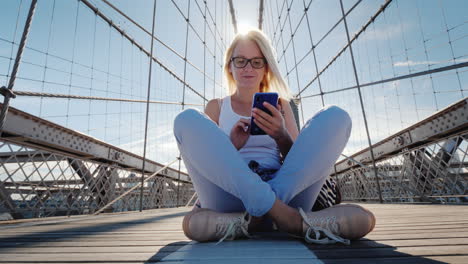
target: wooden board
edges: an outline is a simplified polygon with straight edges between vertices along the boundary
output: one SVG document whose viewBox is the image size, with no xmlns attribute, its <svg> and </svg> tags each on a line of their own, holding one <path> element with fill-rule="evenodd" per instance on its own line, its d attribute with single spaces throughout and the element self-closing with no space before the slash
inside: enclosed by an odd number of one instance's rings
<svg viewBox="0 0 468 264">
<path fill-rule="evenodd" d="M 352 242 L 351 246 L 339 245 L 310 245 L 284 234 L 266 233 L 255 239 L 231 241 L 224 242 L 216 246 L 212 243 L 197 243 L 189 241 L 184 235 L 181 229 L 182 218 L 189 208 L 165 209 L 119 214 L 110 214 L 95 216 L 75 216 L 77 217 L 0 222 L 0 263 L 14 262 L 19 263 L 39 262 L 44 263 L 152 263 L 156 262 L 171 263 L 334 263 L 468 263 L 468 206 L 413 204 L 362 204 L 377 216 L 377 227 L 364 239 Z"/>
</svg>

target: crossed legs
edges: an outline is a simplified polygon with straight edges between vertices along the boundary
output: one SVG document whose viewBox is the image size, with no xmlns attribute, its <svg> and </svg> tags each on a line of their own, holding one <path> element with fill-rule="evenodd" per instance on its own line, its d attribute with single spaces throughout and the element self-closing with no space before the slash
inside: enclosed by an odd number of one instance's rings
<svg viewBox="0 0 468 264">
<path fill-rule="evenodd" d="M 178 115 L 174 123 L 174 131 L 180 151 L 193 182 L 203 208 L 207 208 L 219 213 L 229 213 L 247 211 L 251 216 L 258 217 L 266 215 L 272 219 L 280 229 L 290 233 L 301 234 L 303 230 L 301 214 L 294 208 L 301 207 L 307 212 L 311 210 L 321 186 L 348 140 L 351 128 L 351 120 L 346 112 L 334 105 L 323 109 L 307 122 L 289 153 L 283 165 L 272 180 L 266 183 L 250 170 L 231 143 L 229 138 L 208 117 L 196 110 L 188 109 Z M 238 222 L 243 220 L 244 230 L 249 222 L 251 228 L 256 221 L 248 221 L 236 215 Z"/>
</svg>

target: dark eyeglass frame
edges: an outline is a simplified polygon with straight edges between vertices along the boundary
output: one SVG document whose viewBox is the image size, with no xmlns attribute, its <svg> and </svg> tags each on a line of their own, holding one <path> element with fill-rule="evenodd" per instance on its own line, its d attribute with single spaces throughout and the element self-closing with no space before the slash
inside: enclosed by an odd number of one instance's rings
<svg viewBox="0 0 468 264">
<path fill-rule="evenodd" d="M 253 69 L 259 69 L 264 68 L 267 63 L 266 59 L 263 57 L 256 57 L 249 59 L 242 57 L 232 57 L 230 61 L 233 63 L 234 67 L 239 68 L 245 68 L 249 62 Z M 234 60 L 238 59 L 242 59 L 246 61 L 244 66 L 240 67 L 238 67 L 234 61 Z M 260 67 L 255 67 L 252 63 L 253 60 L 257 60 L 260 59 L 263 61 L 263 65 Z"/>
</svg>

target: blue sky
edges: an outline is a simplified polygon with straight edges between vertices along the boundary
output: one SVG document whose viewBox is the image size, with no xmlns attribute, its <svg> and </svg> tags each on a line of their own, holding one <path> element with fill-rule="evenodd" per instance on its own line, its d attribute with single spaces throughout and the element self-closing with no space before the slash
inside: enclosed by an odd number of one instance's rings
<svg viewBox="0 0 468 264">
<path fill-rule="evenodd" d="M 142 100 L 146 99 L 149 58 L 83 4 L 75 0 L 40 0 L 37 9 L 15 87 L 16 91 L 25 91 Z M 393 1 L 382 15 L 377 18 L 352 46 L 360 84 L 468 61 L 468 2 L 463 0 L 438 1 L 434 0 Z M 154 46 L 154 54 L 164 65 L 188 83 L 195 90 L 209 99 L 226 95 L 221 68 L 223 52 L 233 35 L 227 1 L 207 1 L 207 23 L 204 22 L 205 6 L 202 0 L 157 1 L 155 33 L 158 38 L 173 49 L 178 55 L 156 42 Z M 361 88 L 372 139 L 374 143 L 467 96 L 468 92 L 468 74 L 466 68 Z M 271 38 L 279 57 L 281 69 L 294 94 L 303 89 L 316 75 L 311 40 L 316 44 L 341 16 L 339 1 L 313 1 L 307 13 L 309 22 L 303 18 L 305 1 L 285 1 L 290 8 L 289 17 L 282 1 L 265 1 L 264 30 Z M 20 96 L 12 101 L 12 106 L 85 133 L 138 154 L 142 154 L 145 104 L 31 97 Z M 10 58 L 14 58 L 30 2 L 11 0 L 0 3 L 0 84 L 5 85 L 12 66 Z M 148 157 L 159 162 L 169 162 L 177 156 L 172 131 L 172 120 L 183 106 L 168 104 L 151 104 L 149 120 L 150 128 Z M 324 95 L 325 104 L 336 104 L 346 109 L 353 117 L 353 133 L 345 153 L 349 154 L 368 146 L 356 90 Z M 322 90 L 328 92 L 356 85 L 349 51 L 346 51 L 320 78 Z M 184 86 L 159 66 L 153 66 L 151 100 L 173 102 L 182 102 Z M 322 69 L 347 42 L 344 27 L 341 22 L 315 49 L 318 69 Z M 131 1 L 115 0 L 111 2 L 150 32 L 153 7 L 152 1 Z M 150 37 L 99 0 L 91 0 L 93 4 L 146 49 L 150 51 Z M 367 0 L 360 3 L 347 17 L 351 36 L 362 27 L 384 2 Z M 255 1 L 234 1 L 239 24 L 257 25 L 258 7 Z M 320 97 L 303 98 L 304 119 L 310 118 L 322 105 Z M 203 106 L 204 100 L 186 88 L 184 102 Z M 320 93 L 317 80 L 304 91 L 303 96 L 311 96 Z M 350 9 L 357 1 L 344 0 L 345 11 Z M 186 52 L 187 25 L 184 17 L 190 17 Z M 291 38 L 291 29 L 295 30 L 294 43 L 287 44 Z M 184 70 L 185 52 L 190 63 Z M 280 24 L 283 31 L 279 31 L 277 18 L 281 15 Z M 296 70 L 291 67 L 300 62 Z"/>
</svg>

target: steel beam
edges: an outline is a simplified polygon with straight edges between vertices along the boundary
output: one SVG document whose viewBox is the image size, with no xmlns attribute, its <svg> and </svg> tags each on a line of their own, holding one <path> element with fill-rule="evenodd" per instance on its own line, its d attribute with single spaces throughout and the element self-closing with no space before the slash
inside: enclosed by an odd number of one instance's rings
<svg viewBox="0 0 468 264">
<path fill-rule="evenodd" d="M 110 164 L 117 164 L 123 168 L 141 170 L 143 163 L 143 158 L 140 156 L 116 147 L 89 136 L 38 117 L 11 107 L 10 106 L 4 128 L 4 133 L 0 139 L 5 140 L 22 145 L 27 145 L 35 148 L 79 158 L 86 160 L 92 160 Z M 165 165 L 147 159 L 145 167 L 145 172 L 150 173 L 157 171 Z M 167 167 L 161 174 L 172 179 L 178 179 L 178 171 Z M 190 182 L 189 176 L 185 173 L 181 173 L 180 181 Z M 0 108 L 4 106 L 0 103 Z"/>
<path fill-rule="evenodd" d="M 397 153 L 405 149 L 416 147 L 424 144 L 468 129 L 468 98 L 465 98 L 437 112 L 431 116 L 376 143 L 371 146 L 373 148 L 376 161 L 380 160 Z M 372 161 L 369 147 L 349 157 L 364 164 L 368 164 Z M 348 159 L 345 159 L 336 164 L 336 171 L 339 173 L 360 165 Z"/>
<path fill-rule="evenodd" d="M 18 152 L 4 152 L 0 153 L 0 163 L 8 163 L 29 162 L 33 162 L 54 161 L 60 161 L 64 160 L 64 158 L 56 155 L 53 155 L 50 153 L 34 151 L 20 151 Z"/>
</svg>

